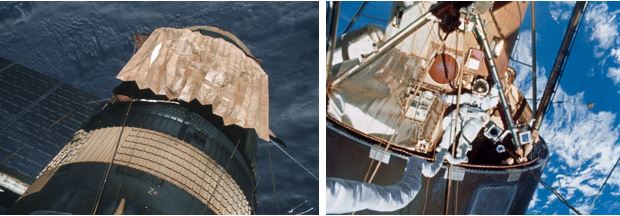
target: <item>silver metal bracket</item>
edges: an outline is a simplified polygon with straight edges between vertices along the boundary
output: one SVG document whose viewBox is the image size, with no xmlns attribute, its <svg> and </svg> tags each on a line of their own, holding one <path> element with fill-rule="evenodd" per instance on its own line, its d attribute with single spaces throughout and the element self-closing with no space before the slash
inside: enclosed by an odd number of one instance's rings
<svg viewBox="0 0 620 216">
<path fill-rule="evenodd" d="M 370 148 L 369 158 L 370 158 L 374 160 L 379 161 L 385 164 L 389 164 L 391 154 L 388 152 L 384 151 L 384 148 L 381 146 L 374 146 Z"/>
</svg>

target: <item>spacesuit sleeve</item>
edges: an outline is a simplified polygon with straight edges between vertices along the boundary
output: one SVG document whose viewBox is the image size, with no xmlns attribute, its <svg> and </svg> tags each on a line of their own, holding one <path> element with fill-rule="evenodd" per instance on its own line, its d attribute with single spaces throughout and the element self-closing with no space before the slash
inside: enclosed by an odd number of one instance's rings
<svg viewBox="0 0 620 216">
<path fill-rule="evenodd" d="M 415 197 L 420 190 L 421 180 L 421 175 L 422 159 L 410 158 L 402 178 L 396 183 L 391 185 L 383 186 L 336 178 L 327 178 L 326 186 L 327 202 L 327 214 L 340 214 L 357 211 L 365 209 L 382 212 L 394 211 L 402 208 L 409 204 Z"/>
<path fill-rule="evenodd" d="M 445 95 L 441 96 L 441 98 L 444 102 L 448 104 L 453 105 L 457 103 L 457 95 Z M 462 93 L 459 99 L 459 104 L 470 103 L 471 103 L 472 99 L 472 98 L 471 94 L 467 93 L 464 93 L 463 95 Z"/>
<path fill-rule="evenodd" d="M 495 84 L 491 87 L 490 92 L 487 97 L 485 97 L 483 101 L 480 105 L 480 108 L 483 110 L 487 110 L 497 106 L 497 105 L 499 101 L 499 93 L 498 88 L 500 87 L 496 84 Z"/>
</svg>

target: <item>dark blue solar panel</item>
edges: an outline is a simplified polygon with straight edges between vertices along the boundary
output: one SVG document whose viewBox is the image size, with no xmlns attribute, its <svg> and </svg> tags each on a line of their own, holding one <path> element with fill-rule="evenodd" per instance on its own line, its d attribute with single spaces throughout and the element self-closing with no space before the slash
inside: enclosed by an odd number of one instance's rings
<svg viewBox="0 0 620 216">
<path fill-rule="evenodd" d="M 71 138 L 73 134 L 99 107 L 95 104 L 88 104 L 86 102 L 100 100 L 97 96 L 91 95 L 34 71 L 19 65 L 13 65 L 7 60 L 0 58 L 0 171 L 13 176 L 27 183 L 31 183 L 46 165 Z"/>
</svg>

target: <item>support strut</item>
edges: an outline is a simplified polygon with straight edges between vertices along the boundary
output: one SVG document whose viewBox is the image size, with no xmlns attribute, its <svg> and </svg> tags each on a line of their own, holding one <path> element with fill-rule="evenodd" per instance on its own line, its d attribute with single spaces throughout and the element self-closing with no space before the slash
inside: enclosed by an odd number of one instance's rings
<svg viewBox="0 0 620 216">
<path fill-rule="evenodd" d="M 566 64 L 566 61 L 570 52 L 571 45 L 576 35 L 577 30 L 583 14 L 587 5 L 587 2 L 579 1 L 575 3 L 575 4 L 569 24 L 564 36 L 550 75 L 549 80 L 546 85 L 539 107 L 536 109 L 534 127 L 534 131 L 538 131 L 542 123 L 544 115 L 548 108 L 553 95 L 559 84 L 559 80 Z"/>
<path fill-rule="evenodd" d="M 496 65 L 493 59 L 493 55 L 490 47 L 487 41 L 486 34 L 482 25 L 480 16 L 477 14 L 473 16 L 473 20 L 475 25 L 474 32 L 479 45 L 483 48 L 483 50 L 488 67 L 493 79 L 496 84 L 495 86 L 498 88 L 500 103 L 501 104 L 503 117 L 507 124 L 508 124 L 508 128 L 512 134 L 512 140 L 514 148 L 518 148 L 521 146 L 518 139 L 518 135 L 512 118 L 512 112 L 508 103 L 505 97 L 502 84 L 499 77 Z"/>
</svg>

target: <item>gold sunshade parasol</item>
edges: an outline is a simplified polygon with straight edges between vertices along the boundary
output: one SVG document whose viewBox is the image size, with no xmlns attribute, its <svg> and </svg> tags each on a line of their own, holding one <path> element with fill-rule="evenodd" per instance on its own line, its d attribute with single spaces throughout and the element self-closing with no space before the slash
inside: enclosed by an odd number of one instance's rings
<svg viewBox="0 0 620 216">
<path fill-rule="evenodd" d="M 268 83 L 267 75 L 256 60 L 247 54 L 237 46 L 221 38 L 216 38 L 186 29 L 157 28 L 148 38 L 140 48 L 132 57 L 116 77 L 124 81 L 135 81 L 140 89 L 149 89 L 159 95 L 164 95 L 171 100 L 176 99 L 189 102 L 195 99 L 204 105 L 212 105 L 214 114 L 222 117 L 226 125 L 234 124 L 242 127 L 255 129 L 259 137 L 264 140 L 269 140 Z"/>
</svg>

